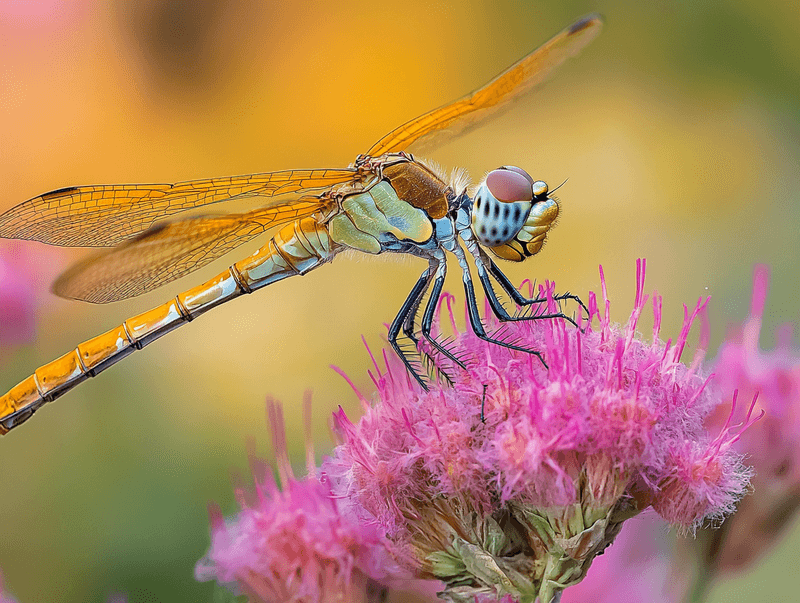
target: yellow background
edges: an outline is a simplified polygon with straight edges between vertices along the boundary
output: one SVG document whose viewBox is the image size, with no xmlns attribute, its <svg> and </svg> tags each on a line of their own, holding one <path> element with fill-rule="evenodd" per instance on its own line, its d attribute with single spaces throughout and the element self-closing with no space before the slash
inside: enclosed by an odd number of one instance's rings
<svg viewBox="0 0 800 603">
<path fill-rule="evenodd" d="M 473 90 L 585 12 L 601 11 L 607 20 L 603 35 L 552 80 L 504 116 L 437 151 L 432 158 L 447 168 L 464 166 L 475 180 L 501 164 L 516 164 L 554 186 L 564 181 L 561 220 L 540 255 L 520 265 L 503 264 L 512 281 L 551 278 L 563 289 L 582 294 L 598 287 L 597 264 L 605 266 L 615 319 L 624 321 L 633 299 L 635 258 L 648 258 L 648 287 L 664 295 L 664 339 L 678 333 L 683 304 L 711 294 L 712 357 L 729 324 L 747 315 L 753 264 L 768 262 L 773 274 L 762 345 L 772 346 L 775 325 L 798 318 L 800 147 L 800 17 L 793 3 L 622 1 L 364 2 L 102 2 L 36 3 L 36 10 L 17 0 L 0 9 L 0 211 L 47 190 L 78 184 L 175 181 L 280 169 L 344 166 L 397 124 Z M 302 447 L 300 405 L 304 389 L 314 389 L 314 430 L 319 455 L 331 448 L 327 420 L 338 404 L 357 415 L 356 397 L 329 365 L 342 367 L 363 391 L 371 391 L 362 333 L 374 349 L 425 264 L 415 259 L 343 257 L 320 270 L 226 305 L 135 355 L 41 411 L 30 422 L 0 441 L 0 564 L 8 589 L 22 602 L 103 601 L 109 592 L 129 592 L 130 601 L 211 601 L 213 586 L 193 581 L 192 567 L 208 546 L 207 503 L 213 500 L 234 511 L 230 468 L 246 473 L 245 438 L 255 436 L 260 451 L 268 450 L 263 401 L 273 395 L 287 406 L 289 440 L 297 460 Z M 143 298 L 102 307 L 50 297 L 46 281 L 83 252 L 32 245 L 41 255 L 38 283 L 42 304 L 37 335 L 30 345 L 0 348 L 0 383 L 3 389 L 85 340 L 201 281 L 229 263 L 233 256 Z M 714 601 L 794 601 L 794 573 L 800 542 L 796 531 L 758 565 L 714 590 Z M 447 287 L 462 299 L 459 276 L 452 270 Z"/>
</svg>

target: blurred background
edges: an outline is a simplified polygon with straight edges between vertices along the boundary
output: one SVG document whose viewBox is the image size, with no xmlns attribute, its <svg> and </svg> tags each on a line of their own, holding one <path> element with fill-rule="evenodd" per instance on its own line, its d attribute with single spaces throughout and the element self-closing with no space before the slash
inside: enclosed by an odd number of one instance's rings
<svg viewBox="0 0 800 603">
<path fill-rule="evenodd" d="M 633 299 L 635 258 L 648 259 L 647 287 L 664 295 L 664 339 L 676 335 L 685 304 L 710 294 L 711 357 L 731 324 L 747 316 L 754 263 L 768 263 L 773 275 L 761 345 L 773 347 L 775 324 L 798 321 L 800 230 L 800 14 L 792 3 L 756 1 L 642 2 L 603 1 L 337 2 L 143 0 L 129 3 L 4 0 L 0 6 L 0 211 L 50 189 L 79 184 L 176 181 L 282 169 L 345 166 L 392 127 L 476 88 L 584 13 L 598 10 L 607 18 L 604 32 L 581 56 L 504 116 L 440 149 L 430 157 L 447 168 L 465 167 L 475 180 L 501 164 L 516 164 L 554 186 L 564 181 L 561 219 L 541 254 L 523 264 L 503 266 L 513 281 L 548 278 L 580 296 L 598 288 L 598 265 L 605 267 L 615 320 L 625 321 Z M 343 256 L 329 266 L 221 307 L 71 392 L 0 442 L 0 566 L 8 589 L 22 602 L 104 601 L 111 592 L 127 592 L 131 601 L 212 601 L 214 586 L 193 580 L 193 565 L 208 547 L 208 501 L 234 512 L 231 470 L 246 474 L 245 439 L 254 436 L 258 450 L 269 456 L 264 401 L 268 395 L 284 402 L 292 451 L 302 457 L 301 399 L 306 388 L 314 391 L 313 427 L 319 456 L 332 448 L 327 419 L 338 404 L 357 416 L 357 397 L 329 364 L 340 366 L 363 392 L 371 392 L 363 334 L 374 351 L 382 348 L 386 328 L 424 266 L 421 261 Z M 138 299 L 104 306 L 65 301 L 48 294 L 49 282 L 82 252 L 0 239 L 0 294 L 7 312 L 0 317 L 0 384 L 3 391 L 81 342 L 211 276 L 259 245 L 253 244 L 198 273 Z M 796 601 L 791 571 L 800 552 L 800 531 L 796 530 L 747 574 L 716 587 L 716 601 Z M 461 297 L 459 277 L 452 271 L 447 288 Z"/>
</svg>

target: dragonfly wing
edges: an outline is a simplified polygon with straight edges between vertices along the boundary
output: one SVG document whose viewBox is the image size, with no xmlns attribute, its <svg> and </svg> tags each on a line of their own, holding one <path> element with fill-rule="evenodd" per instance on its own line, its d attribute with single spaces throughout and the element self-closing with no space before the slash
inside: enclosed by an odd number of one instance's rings
<svg viewBox="0 0 800 603">
<path fill-rule="evenodd" d="M 328 207 L 331 201 L 317 197 L 303 197 L 294 201 L 242 214 L 215 216 L 192 217 L 159 224 L 112 249 L 101 252 L 74 265 L 59 277 L 53 285 L 53 292 L 60 296 L 97 303 L 107 303 L 140 295 L 200 268 L 269 229 L 299 218 L 309 216 Z"/>
<path fill-rule="evenodd" d="M 366 154 L 373 156 L 406 150 L 413 144 L 416 151 L 423 149 L 430 150 L 480 124 L 491 116 L 499 115 L 513 101 L 518 99 L 542 82 L 568 58 L 578 53 L 600 33 L 603 18 L 593 13 L 580 19 L 562 31 L 550 40 L 514 64 L 481 88 L 450 104 L 424 114 L 400 126 L 379 140 Z"/>
<path fill-rule="evenodd" d="M 197 207 L 243 197 L 271 197 L 288 193 L 295 193 L 353 182 L 358 178 L 358 171 L 347 169 L 282 171 L 168 184 L 144 185 L 103 185 L 74 187 L 57 190 L 35 197 L 12 208 L 0 216 L 0 237 L 33 240 L 60 246 L 114 246 L 143 232 L 165 217 Z"/>
</svg>

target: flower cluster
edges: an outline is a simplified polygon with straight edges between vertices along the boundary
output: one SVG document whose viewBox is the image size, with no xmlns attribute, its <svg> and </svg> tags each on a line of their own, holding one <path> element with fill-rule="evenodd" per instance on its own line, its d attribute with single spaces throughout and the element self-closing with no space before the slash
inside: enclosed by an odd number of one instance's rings
<svg viewBox="0 0 800 603">
<path fill-rule="evenodd" d="M 280 408 L 270 405 L 281 488 L 268 470 L 256 469 L 256 495 L 251 501 L 239 491 L 240 513 L 226 522 L 218 509 L 212 509 L 212 547 L 196 569 L 199 579 L 217 579 L 258 602 L 359 602 L 387 594 L 391 585 L 410 576 L 428 581 L 441 598 L 456 603 L 549 603 L 559 599 L 564 588 L 581 583 L 595 557 L 614 541 L 625 522 L 649 508 L 685 532 L 720 522 L 748 489 L 751 475 L 735 448 L 755 419 L 755 402 L 742 412 L 742 421 L 732 426 L 737 410 L 735 397 L 720 425 L 707 429 L 723 399 L 701 367 L 708 336 L 705 329 L 690 366 L 681 361 L 693 324 L 704 315 L 707 300 L 699 300 L 691 312 L 685 307 L 681 332 L 674 340 L 660 341 L 661 297 L 644 295 L 645 263 L 638 262 L 634 309 L 624 326 L 611 323 L 610 305 L 601 269 L 602 298 L 589 294 L 588 314 L 577 328 L 562 319 L 523 320 L 500 324 L 486 310 L 485 323 L 502 340 L 543 352 L 547 367 L 534 356 L 480 340 L 471 330 L 459 334 L 450 311 L 455 338 L 448 347 L 468 368 L 459 373 L 423 342 L 418 349 L 456 376 L 452 386 L 419 387 L 395 357 L 384 354 L 383 366 L 373 359 L 377 402 L 360 396 L 366 413 L 355 423 L 340 409 L 333 418 L 341 443 L 317 471 L 309 454 L 307 478 L 297 480 L 290 470 Z M 535 316 L 559 311 L 552 282 L 539 287 Z M 653 312 L 653 337 L 646 343 L 636 328 L 650 298 Z M 596 576 L 616 573 L 618 565 L 608 556 Z M 665 563 L 650 565 L 650 574 L 663 583 Z M 632 549 L 640 539 L 623 536 L 622 551 Z M 639 590 L 645 599 L 657 592 Z"/>
<path fill-rule="evenodd" d="M 313 452 L 309 453 L 309 475 L 301 480 L 294 476 L 288 459 L 281 408 L 270 401 L 268 406 L 281 488 L 275 481 L 271 470 L 251 456 L 255 486 L 255 497 L 249 497 L 242 489 L 237 492 L 241 510 L 235 517 L 226 521 L 217 507 L 211 507 L 212 541 L 210 550 L 195 570 L 198 580 L 215 579 L 247 594 L 251 601 L 268 603 L 281 602 L 357 603 L 368 600 L 368 594 L 401 573 L 383 545 L 383 540 L 376 526 L 361 525 L 342 513 L 325 480 L 316 478 L 313 462 Z"/>
<path fill-rule="evenodd" d="M 548 603 L 584 577 L 594 557 L 614 540 L 624 521 L 650 506 L 666 519 L 688 531 L 725 517 L 748 488 L 750 473 L 731 446 L 754 419 L 752 405 L 743 423 L 734 427 L 728 422 L 713 436 L 702 424 L 721 399 L 700 369 L 701 351 L 690 367 L 680 362 L 691 327 L 707 302 L 702 300 L 686 316 L 678 338 L 660 342 L 661 299 L 653 296 L 654 325 L 652 342 L 645 343 L 635 330 L 649 297 L 644 294 L 644 262 L 637 263 L 637 294 L 633 311 L 624 327 L 612 324 L 602 271 L 602 312 L 595 295 L 589 294 L 589 322 L 578 330 L 562 320 L 527 320 L 504 325 L 503 337 L 544 353 L 548 369 L 533 356 L 486 343 L 469 331 L 457 335 L 452 349 L 471 364 L 451 387 L 418 388 L 398 364 L 387 358 L 385 370 L 375 364 L 374 379 L 380 400 L 355 424 L 340 409 L 334 419 L 343 442 L 322 466 L 337 495 L 362 524 L 378 526 L 390 541 L 394 556 L 419 577 L 441 579 L 447 586 L 441 596 L 452 601 L 473 601 L 476 595 Z M 539 288 L 542 312 L 557 312 L 552 282 Z M 485 320 L 492 328 L 501 328 L 487 313 Z"/>
</svg>

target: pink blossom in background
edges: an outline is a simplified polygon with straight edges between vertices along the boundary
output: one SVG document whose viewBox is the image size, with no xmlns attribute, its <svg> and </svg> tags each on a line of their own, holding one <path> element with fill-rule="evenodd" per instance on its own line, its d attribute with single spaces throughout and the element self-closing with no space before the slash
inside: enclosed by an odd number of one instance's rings
<svg viewBox="0 0 800 603">
<path fill-rule="evenodd" d="M 667 523 L 650 512 L 645 512 L 627 521 L 614 543 L 593 561 L 591 567 L 583 581 L 565 590 L 560 603 L 646 603 L 653 602 L 664 603 L 680 601 L 680 582 L 671 569 L 671 552 L 674 533 L 667 533 Z"/>
<path fill-rule="evenodd" d="M 225 520 L 217 507 L 211 508 L 212 542 L 208 555 L 197 564 L 196 575 L 199 580 L 216 580 L 248 595 L 253 602 L 274 603 L 367 603 L 372 593 L 379 593 L 391 579 L 408 577 L 397 566 L 384 547 L 384 542 L 376 526 L 357 523 L 354 519 L 343 514 L 327 483 L 315 475 L 312 451 L 308 463 L 309 475 L 302 479 L 294 478 L 287 454 L 283 417 L 280 407 L 270 401 L 269 409 L 280 487 L 274 480 L 272 470 L 251 459 L 255 481 L 255 496 L 247 496 L 243 490 L 236 491 L 241 510 L 235 517 Z"/>
<path fill-rule="evenodd" d="M 4 0 L 0 5 L 0 28 L 6 29 L 10 32 L 23 32 L 30 36 L 31 34 L 44 36 L 57 31 L 69 32 L 71 28 L 75 28 L 90 10 L 93 3 L 92 0 L 71 0 L 67 2 L 63 0 Z"/>
<path fill-rule="evenodd" d="M 38 306 L 37 283 L 43 267 L 37 265 L 37 258 L 41 256 L 28 244 L 3 240 L 0 246 L 0 347 L 21 343 L 32 339 L 35 333 L 36 317 Z"/>
<path fill-rule="evenodd" d="M 8 593 L 4 589 L 4 582 L 2 573 L 0 573 L 0 603 L 17 603 L 19 602 Z"/>
<path fill-rule="evenodd" d="M 800 463 L 796 458 L 800 436 L 800 352 L 792 349 L 792 324 L 786 324 L 778 328 L 776 349 L 769 351 L 760 350 L 759 342 L 769 280 L 767 266 L 756 266 L 750 316 L 744 324 L 731 330 L 719 351 L 713 366 L 717 381 L 728 399 L 738 390 L 739 396 L 748 399 L 758 394 L 758 406 L 766 411 L 766 419 L 743 436 L 739 445 L 750 457 L 755 469 L 760 473 L 766 470 L 771 474 L 770 481 L 776 475 L 800 484 Z"/>
<path fill-rule="evenodd" d="M 644 343 L 636 334 L 637 321 L 649 298 L 644 293 L 644 261 L 637 264 L 637 295 L 634 309 L 624 328 L 612 324 L 602 271 L 603 311 L 590 293 L 589 312 L 599 325 L 581 331 L 561 320 L 527 321 L 501 325 L 487 313 L 485 322 L 509 340 L 544 353 L 548 370 L 533 356 L 481 341 L 471 330 L 457 334 L 452 350 L 470 366 L 467 372 L 452 371 L 454 386 L 421 390 L 394 358 L 385 357 L 386 369 L 375 363 L 373 379 L 380 397 L 355 424 L 340 410 L 334 417 L 343 442 L 322 466 L 338 495 L 363 524 L 375 523 L 388 535 L 395 556 L 419 577 L 441 579 L 448 585 L 446 596 L 452 601 L 469 601 L 479 595 L 554 602 L 562 589 L 581 581 L 595 556 L 613 541 L 624 521 L 650 506 L 685 532 L 727 516 L 748 487 L 750 473 L 731 446 L 755 419 L 751 406 L 743 423 L 732 425 L 730 421 L 710 434 L 702 423 L 721 400 L 700 368 L 700 356 L 688 367 L 680 361 L 692 323 L 706 306 L 702 299 L 686 317 L 680 335 L 664 344 L 660 340 L 661 300 L 653 298 L 654 326 L 652 343 Z M 552 282 L 539 289 L 548 302 L 542 312 L 556 312 Z"/>
<path fill-rule="evenodd" d="M 755 471 L 752 482 L 753 493 L 742 500 L 736 514 L 718 530 L 701 534 L 694 548 L 708 574 L 739 570 L 751 564 L 776 543 L 795 519 L 800 505 L 800 352 L 792 347 L 792 326 L 787 324 L 778 328 L 776 349 L 769 351 L 761 350 L 759 343 L 769 281 L 768 267 L 760 265 L 755 268 L 750 315 L 743 325 L 731 329 L 714 362 L 713 369 L 725 399 L 732 399 L 738 390 L 739 400 L 758 396 L 757 406 L 766 412 L 764 419 L 745 432 L 735 446 L 738 451 L 746 454 Z M 711 418 L 711 425 L 719 425 L 723 419 L 715 413 Z"/>
<path fill-rule="evenodd" d="M 51 283 L 65 266 L 65 253 L 62 249 L 30 242 L 1 239 L 0 244 L 0 355 L 4 348 L 28 342 L 34 338 L 38 324 L 38 319 L 40 311 L 52 294 L 49 290 Z"/>
</svg>

